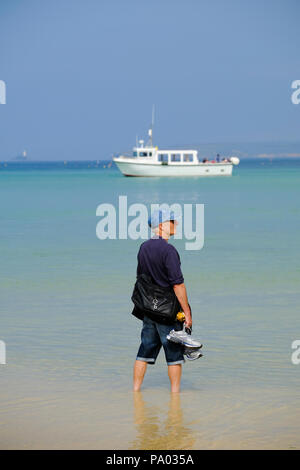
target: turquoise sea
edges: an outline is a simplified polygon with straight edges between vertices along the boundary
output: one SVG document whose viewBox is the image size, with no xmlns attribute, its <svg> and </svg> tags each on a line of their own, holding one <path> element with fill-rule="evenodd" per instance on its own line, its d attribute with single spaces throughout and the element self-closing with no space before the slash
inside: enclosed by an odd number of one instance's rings
<svg viewBox="0 0 300 470">
<path fill-rule="evenodd" d="M 0 164 L 0 295 L 1 309 L 0 340 L 5 341 L 7 356 L 5 365 L 0 365 L 0 448 L 194 449 L 215 448 L 300 448 L 300 366 L 292 363 L 292 342 L 300 338 L 300 159 L 243 159 L 230 177 L 190 178 L 124 178 L 114 165 L 109 169 L 106 162 L 9 162 Z M 142 393 L 131 393 L 132 367 L 139 344 L 141 323 L 131 315 L 132 304 L 130 299 L 135 279 L 136 257 L 141 240 L 99 240 L 96 236 L 96 207 L 103 202 L 118 205 L 118 195 L 126 195 L 129 203 L 199 203 L 205 206 L 205 238 L 203 250 L 185 251 L 185 240 L 171 240 L 180 253 L 183 272 L 193 313 L 194 335 L 202 339 L 204 358 L 184 364 L 181 395 L 171 396 L 163 351 L 154 367 L 148 367 Z"/>
</svg>

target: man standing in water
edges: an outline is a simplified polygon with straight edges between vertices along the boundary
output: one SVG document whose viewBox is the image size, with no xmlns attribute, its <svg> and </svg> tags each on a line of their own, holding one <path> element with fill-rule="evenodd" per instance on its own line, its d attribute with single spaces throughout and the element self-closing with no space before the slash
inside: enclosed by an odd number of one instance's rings
<svg viewBox="0 0 300 470">
<path fill-rule="evenodd" d="M 185 324 L 187 328 L 191 328 L 192 324 L 191 311 L 189 305 L 183 276 L 181 271 L 179 254 L 174 246 L 168 243 L 169 238 L 176 233 L 176 227 L 178 223 L 172 211 L 166 210 L 159 210 L 154 212 L 149 220 L 149 225 L 156 235 L 141 245 L 138 255 L 138 260 L 137 275 L 144 274 L 150 275 L 155 283 L 163 287 L 172 286 L 185 315 Z M 178 330 L 182 330 L 182 324 L 177 321 L 170 325 L 165 325 L 152 320 L 141 312 L 137 312 L 135 307 L 133 314 L 143 319 L 143 324 L 141 336 L 141 342 L 134 366 L 133 391 L 139 391 L 145 375 L 148 364 L 154 364 L 162 345 L 163 347 L 168 367 L 168 375 L 170 380 L 172 392 L 179 392 L 182 369 L 182 364 L 184 363 L 183 348 L 167 340 L 166 337 L 172 329 Z"/>
</svg>

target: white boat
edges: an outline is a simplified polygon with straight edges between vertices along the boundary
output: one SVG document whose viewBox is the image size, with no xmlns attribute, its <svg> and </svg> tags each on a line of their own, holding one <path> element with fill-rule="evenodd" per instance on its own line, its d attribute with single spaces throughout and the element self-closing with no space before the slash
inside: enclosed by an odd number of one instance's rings
<svg viewBox="0 0 300 470">
<path fill-rule="evenodd" d="M 149 136 L 149 141 L 144 147 L 144 140 L 139 140 L 133 150 L 132 155 L 121 155 L 112 158 L 119 169 L 125 176 L 146 177 L 189 177 L 226 175 L 227 176 L 232 174 L 233 165 L 238 165 L 240 160 L 236 157 L 223 158 L 222 161 L 204 159 L 203 161 L 199 161 L 197 150 L 161 150 L 152 144 L 152 133 L 153 123 L 148 132 Z"/>
</svg>

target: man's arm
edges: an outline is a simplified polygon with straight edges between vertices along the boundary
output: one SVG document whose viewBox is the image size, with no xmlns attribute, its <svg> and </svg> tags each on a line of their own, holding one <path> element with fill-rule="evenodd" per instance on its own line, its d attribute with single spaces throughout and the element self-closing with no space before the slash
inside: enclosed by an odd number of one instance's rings
<svg viewBox="0 0 300 470">
<path fill-rule="evenodd" d="M 173 285 L 174 292 L 178 299 L 185 315 L 185 324 L 187 328 L 191 328 L 192 324 L 192 318 L 187 296 L 186 288 L 184 283 L 180 284 L 177 284 Z"/>
</svg>

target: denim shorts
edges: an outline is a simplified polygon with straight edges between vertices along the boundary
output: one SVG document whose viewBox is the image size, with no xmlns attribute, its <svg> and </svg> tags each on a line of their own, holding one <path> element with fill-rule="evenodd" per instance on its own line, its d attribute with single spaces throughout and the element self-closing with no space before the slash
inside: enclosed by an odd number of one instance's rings
<svg viewBox="0 0 300 470">
<path fill-rule="evenodd" d="M 154 364 L 161 348 L 163 345 L 167 365 L 183 364 L 185 361 L 183 355 L 183 351 L 184 347 L 182 345 L 170 342 L 166 337 L 172 329 L 178 330 L 182 330 L 182 324 L 178 321 L 171 325 L 165 325 L 157 323 L 146 316 L 144 316 L 141 337 L 141 342 L 136 359 L 146 362 L 150 364 Z"/>
</svg>

